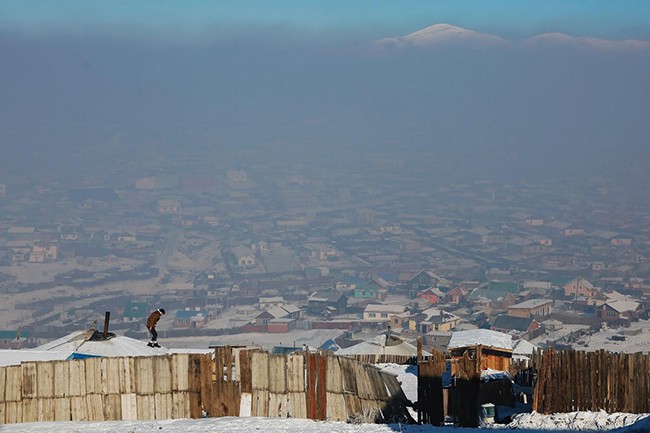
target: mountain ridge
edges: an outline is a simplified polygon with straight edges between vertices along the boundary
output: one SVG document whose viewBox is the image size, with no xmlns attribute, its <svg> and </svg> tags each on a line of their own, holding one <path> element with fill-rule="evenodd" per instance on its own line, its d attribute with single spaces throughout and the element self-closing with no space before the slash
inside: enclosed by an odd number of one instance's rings
<svg viewBox="0 0 650 433">
<path fill-rule="evenodd" d="M 560 46 L 566 46 L 605 49 L 650 49 L 650 40 L 630 39 L 620 40 L 606 39 L 589 36 L 574 36 L 560 32 L 549 32 L 537 34 L 520 40 L 507 39 L 488 33 L 484 33 L 444 23 L 439 23 L 415 31 L 411 33 L 401 36 L 383 38 L 372 42 L 371 46 L 378 48 L 421 48 L 436 47 L 448 45 L 497 46 L 529 46 L 533 45 Z"/>
</svg>

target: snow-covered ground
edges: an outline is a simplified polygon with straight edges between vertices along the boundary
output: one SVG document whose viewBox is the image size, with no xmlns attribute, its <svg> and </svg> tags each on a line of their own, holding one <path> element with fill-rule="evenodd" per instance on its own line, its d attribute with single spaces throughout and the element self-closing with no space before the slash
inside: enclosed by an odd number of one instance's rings
<svg viewBox="0 0 650 433">
<path fill-rule="evenodd" d="M 133 421 L 87 422 L 60 422 L 13 424 L 0 426 L 1 433 L 78 433 L 84 431 L 102 433 L 149 433 L 156 431 L 172 433 L 214 432 L 249 433 L 261 432 L 276 433 L 294 433 L 299 432 L 330 433 L 334 432 L 347 433 L 363 432 L 368 433 L 393 433 L 397 432 L 412 433 L 451 433 L 481 431 L 477 429 L 460 429 L 452 427 L 435 427 L 428 425 L 412 425 L 350 424 L 335 422 L 321 422 L 301 419 L 261 418 L 246 417 L 242 418 L 227 417 L 193 420 Z M 616 414 L 616 421 L 608 422 L 602 420 L 608 418 L 607 414 L 586 412 L 581 412 L 559 416 L 544 416 L 533 414 L 519 425 L 500 426 L 498 430 L 525 429 L 525 433 L 555 432 L 565 432 L 579 430 L 603 430 L 612 429 L 617 433 L 648 433 L 650 429 L 650 417 L 638 420 L 638 416 Z M 631 424 L 635 419 L 637 423 L 616 429 L 624 420 Z"/>
<path fill-rule="evenodd" d="M 547 415 L 543 415 L 536 413 L 517 415 L 509 425 L 510 428 L 525 429 L 532 429 L 555 430 L 559 429 L 570 430 L 612 430 L 634 425 L 639 432 L 650 433 L 650 418 L 646 413 L 645 415 L 620 413 L 609 414 L 603 411 L 598 412 L 576 412 Z"/>
<path fill-rule="evenodd" d="M 574 349 L 579 350 L 594 351 L 602 349 L 613 352 L 630 353 L 642 352 L 645 353 L 650 353 L 650 320 L 640 320 L 631 324 L 629 328 L 608 328 L 602 329 L 598 332 L 582 338 L 577 345 L 574 345 Z M 616 341 L 611 337 L 625 337 L 624 341 Z"/>
</svg>

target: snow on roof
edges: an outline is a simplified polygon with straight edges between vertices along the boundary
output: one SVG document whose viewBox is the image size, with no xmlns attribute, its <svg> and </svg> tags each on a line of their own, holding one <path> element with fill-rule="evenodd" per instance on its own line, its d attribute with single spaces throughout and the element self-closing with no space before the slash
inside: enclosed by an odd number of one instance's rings
<svg viewBox="0 0 650 433">
<path fill-rule="evenodd" d="M 166 349 L 148 347 L 146 341 L 138 340 L 120 335 L 104 340 L 92 340 L 91 338 L 96 331 L 90 330 L 85 331 L 77 331 L 59 339 L 35 348 L 36 351 L 46 351 L 71 354 L 75 353 L 99 356 L 111 357 L 130 356 L 146 356 L 168 354 Z"/>
<path fill-rule="evenodd" d="M 417 356 L 417 347 L 397 337 L 391 335 L 389 340 L 385 334 L 381 334 L 371 339 L 350 347 L 336 351 L 335 355 L 392 355 Z M 431 354 L 423 350 L 423 355 L 428 356 Z"/>
<path fill-rule="evenodd" d="M 22 362 L 48 361 L 59 360 L 63 360 L 68 358 L 69 354 L 56 352 L 42 351 L 22 349 L 23 350 L 13 350 L 8 349 L 4 350 L 0 350 L 0 367 L 14 365 L 18 365 Z"/>
<path fill-rule="evenodd" d="M 552 299 L 530 299 L 510 306 L 509 308 L 513 309 L 520 308 L 534 308 L 551 303 L 552 305 L 553 301 Z"/>
<path fill-rule="evenodd" d="M 631 301 L 626 301 L 619 300 L 615 301 L 607 302 L 607 305 L 619 313 L 623 313 L 637 310 L 640 304 L 639 302 Z"/>
<path fill-rule="evenodd" d="M 505 334 L 501 332 L 484 329 L 475 329 L 473 330 L 453 332 L 448 347 L 450 349 L 468 347 L 480 345 L 488 347 L 504 349 L 509 350 L 513 349 L 512 339 L 511 335 Z"/>
<path fill-rule="evenodd" d="M 523 339 L 519 339 L 513 342 L 513 355 L 532 355 L 537 348 L 538 347 L 533 344 Z"/>
<path fill-rule="evenodd" d="M 383 304 L 369 304 L 365 307 L 364 312 L 381 312 L 398 314 L 406 311 L 407 307 L 399 305 Z"/>
<path fill-rule="evenodd" d="M 604 293 L 604 295 L 608 300 L 613 301 L 634 301 L 634 299 L 626 295 L 620 293 L 616 291 L 613 291 L 608 293 Z"/>
</svg>

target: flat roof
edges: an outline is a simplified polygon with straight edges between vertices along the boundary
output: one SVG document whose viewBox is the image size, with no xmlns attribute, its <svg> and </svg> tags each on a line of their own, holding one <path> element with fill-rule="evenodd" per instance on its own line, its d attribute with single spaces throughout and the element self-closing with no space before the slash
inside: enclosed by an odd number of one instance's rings
<svg viewBox="0 0 650 433">
<path fill-rule="evenodd" d="M 510 308 L 533 308 L 548 304 L 553 304 L 553 300 L 551 299 L 530 299 L 517 304 L 515 304 L 509 307 Z"/>
</svg>

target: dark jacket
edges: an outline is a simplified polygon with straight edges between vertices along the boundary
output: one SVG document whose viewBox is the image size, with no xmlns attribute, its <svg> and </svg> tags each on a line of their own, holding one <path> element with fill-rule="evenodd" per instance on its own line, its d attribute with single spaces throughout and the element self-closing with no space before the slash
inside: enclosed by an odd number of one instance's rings
<svg viewBox="0 0 650 433">
<path fill-rule="evenodd" d="M 147 320 L 146 327 L 150 330 L 155 327 L 157 323 L 162 315 L 162 313 L 158 310 L 154 310 L 149 316 Z"/>
</svg>

